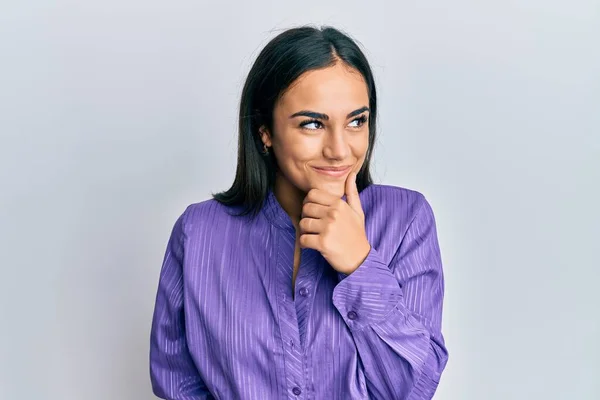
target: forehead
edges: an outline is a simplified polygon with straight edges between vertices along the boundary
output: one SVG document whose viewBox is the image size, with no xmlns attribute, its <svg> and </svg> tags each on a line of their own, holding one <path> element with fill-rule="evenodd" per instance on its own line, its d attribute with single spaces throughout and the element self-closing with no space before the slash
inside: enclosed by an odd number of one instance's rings
<svg viewBox="0 0 600 400">
<path fill-rule="evenodd" d="M 335 114 L 339 113 L 345 116 L 348 112 L 360 107 L 369 105 L 367 84 L 359 72 L 341 63 L 337 63 L 333 66 L 323 69 L 309 71 L 301 75 L 297 80 L 293 82 L 280 100 L 278 106 L 285 111 L 297 111 L 301 109 Z"/>
</svg>

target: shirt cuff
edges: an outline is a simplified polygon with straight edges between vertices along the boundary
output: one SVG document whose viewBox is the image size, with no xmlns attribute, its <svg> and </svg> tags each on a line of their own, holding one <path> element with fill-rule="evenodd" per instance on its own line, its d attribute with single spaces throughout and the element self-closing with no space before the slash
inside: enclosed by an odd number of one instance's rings
<svg viewBox="0 0 600 400">
<path fill-rule="evenodd" d="M 440 364 L 440 358 L 436 359 L 437 355 L 436 353 L 430 352 L 421 372 L 415 383 L 413 388 L 408 397 L 408 400 L 423 400 L 432 399 L 439 385 L 441 375 L 441 371 L 446 367 L 447 359 Z"/>
<path fill-rule="evenodd" d="M 403 297 L 403 293 L 398 281 L 375 248 L 371 246 L 369 253 L 363 262 L 349 275 L 338 272 L 339 282 L 334 288 L 332 296 L 332 301 L 351 330 L 360 329 L 371 324 L 385 320 L 389 313 L 393 312 Z"/>
</svg>

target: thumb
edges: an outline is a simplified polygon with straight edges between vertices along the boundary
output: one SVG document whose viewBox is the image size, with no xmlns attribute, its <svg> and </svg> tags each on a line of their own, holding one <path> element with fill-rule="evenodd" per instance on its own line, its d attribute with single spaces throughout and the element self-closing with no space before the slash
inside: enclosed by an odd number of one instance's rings
<svg viewBox="0 0 600 400">
<path fill-rule="evenodd" d="M 350 207 L 360 214 L 363 212 L 356 183 L 356 176 L 357 176 L 356 172 L 353 172 L 348 175 L 345 186 L 346 200 Z"/>
</svg>

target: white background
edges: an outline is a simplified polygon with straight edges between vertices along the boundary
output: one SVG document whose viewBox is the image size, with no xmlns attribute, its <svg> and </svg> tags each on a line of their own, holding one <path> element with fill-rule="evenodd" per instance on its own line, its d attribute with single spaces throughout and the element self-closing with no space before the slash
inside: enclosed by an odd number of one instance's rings
<svg viewBox="0 0 600 400">
<path fill-rule="evenodd" d="M 600 399 L 600 280 L 598 251 L 600 235 L 600 4 L 596 1 L 378 1 L 227 2 L 115 0 L 78 2 L 6 1 L 0 7 L 0 318 L 0 399 L 152 399 L 148 369 L 149 330 L 159 271 L 171 226 L 184 208 L 230 186 L 235 172 L 237 109 L 243 81 L 257 53 L 277 32 L 301 24 L 329 24 L 346 31 L 361 43 L 374 70 L 379 95 L 380 125 L 374 156 L 375 182 L 412 188 L 426 195 L 436 214 L 446 280 L 443 329 L 450 354 L 435 400 Z"/>
</svg>

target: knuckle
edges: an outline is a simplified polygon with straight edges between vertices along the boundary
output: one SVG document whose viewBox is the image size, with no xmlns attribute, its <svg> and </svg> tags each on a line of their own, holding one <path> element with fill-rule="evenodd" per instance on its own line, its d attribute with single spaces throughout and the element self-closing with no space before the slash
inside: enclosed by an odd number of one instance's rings
<svg viewBox="0 0 600 400">
<path fill-rule="evenodd" d="M 301 230 L 306 230 L 306 219 L 304 218 L 302 218 L 299 223 L 299 228 L 300 226 Z"/>
<path fill-rule="evenodd" d="M 306 231 L 310 231 L 312 223 L 311 225 L 311 219 L 305 219 L 304 222 L 304 228 Z"/>
<path fill-rule="evenodd" d="M 302 211 L 303 213 L 307 213 L 308 212 L 310 207 L 310 203 L 305 203 L 302 207 Z"/>
</svg>

